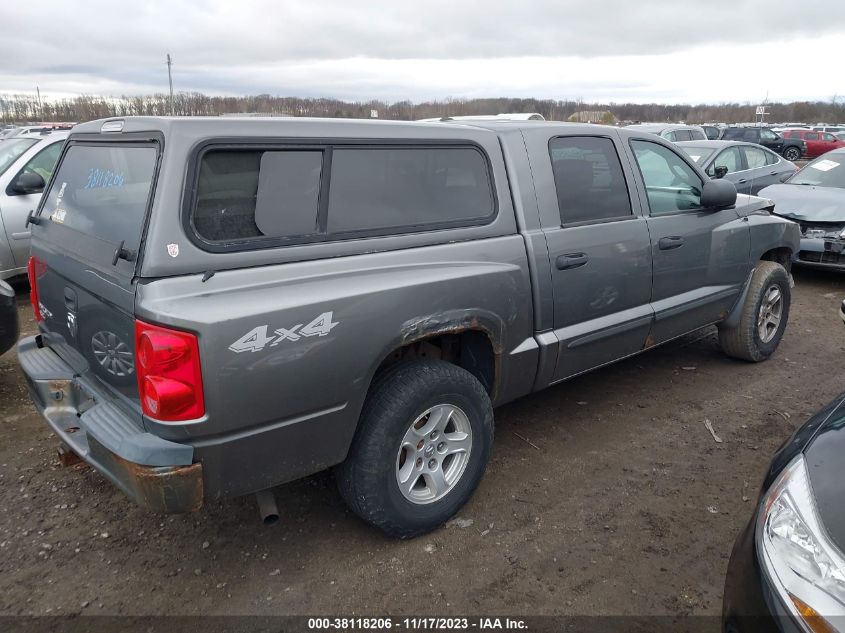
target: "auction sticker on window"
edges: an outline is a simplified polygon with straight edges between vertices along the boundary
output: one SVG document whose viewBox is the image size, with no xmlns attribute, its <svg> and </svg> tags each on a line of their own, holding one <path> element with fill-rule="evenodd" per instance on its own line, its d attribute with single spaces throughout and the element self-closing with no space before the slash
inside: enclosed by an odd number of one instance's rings
<svg viewBox="0 0 845 633">
<path fill-rule="evenodd" d="M 826 172 L 839 166 L 841 164 L 829 159 L 824 159 L 815 163 L 808 165 L 808 167 L 822 171 Z"/>
</svg>

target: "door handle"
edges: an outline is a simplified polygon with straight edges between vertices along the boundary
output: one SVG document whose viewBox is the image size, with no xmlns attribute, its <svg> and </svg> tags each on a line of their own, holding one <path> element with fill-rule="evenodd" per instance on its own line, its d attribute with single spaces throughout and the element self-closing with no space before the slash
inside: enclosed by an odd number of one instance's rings
<svg viewBox="0 0 845 633">
<path fill-rule="evenodd" d="M 743 184 L 747 182 L 747 179 L 741 179 L 737 182 L 740 184 Z"/>
<path fill-rule="evenodd" d="M 570 253 L 568 254 L 561 255 L 556 258 L 556 268 L 559 270 L 564 270 L 576 268 L 585 265 L 588 260 L 588 256 L 584 253 Z"/>
<path fill-rule="evenodd" d="M 660 250 L 670 250 L 675 249 L 681 247 L 684 243 L 684 238 L 680 236 L 667 236 L 669 237 L 664 237 L 659 240 L 658 245 Z"/>
<path fill-rule="evenodd" d="M 774 171 L 770 172 L 771 177 L 772 176 L 774 176 L 778 175 L 779 172 L 775 171 Z"/>
</svg>

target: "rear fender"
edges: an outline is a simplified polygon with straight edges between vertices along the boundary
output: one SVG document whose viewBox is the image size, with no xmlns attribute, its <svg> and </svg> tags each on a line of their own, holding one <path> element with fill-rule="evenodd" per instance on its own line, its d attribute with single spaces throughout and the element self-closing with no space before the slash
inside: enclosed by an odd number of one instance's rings
<svg viewBox="0 0 845 633">
<path fill-rule="evenodd" d="M 387 344 L 370 369 L 370 383 L 384 360 L 397 350 L 417 342 L 448 334 L 458 334 L 469 331 L 479 331 L 485 334 L 491 344 L 494 356 L 494 383 L 491 390 L 491 397 L 495 398 L 501 383 L 501 364 L 505 323 L 500 316 L 484 309 L 457 309 L 412 318 L 404 321 L 397 336 Z"/>
</svg>

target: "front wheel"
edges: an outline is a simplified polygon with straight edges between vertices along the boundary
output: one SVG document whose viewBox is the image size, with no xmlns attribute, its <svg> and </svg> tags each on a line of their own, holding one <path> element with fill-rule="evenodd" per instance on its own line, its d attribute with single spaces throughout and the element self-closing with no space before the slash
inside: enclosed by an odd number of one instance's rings
<svg viewBox="0 0 845 633">
<path fill-rule="evenodd" d="M 489 396 L 479 381 L 464 369 L 443 361 L 427 360 L 401 363 L 387 370 L 375 380 L 364 406 L 355 438 L 346 460 L 335 471 L 340 492 L 352 510 L 365 520 L 394 537 L 407 538 L 428 532 L 446 521 L 466 503 L 479 483 L 489 459 L 493 438 L 493 414 Z"/>
<path fill-rule="evenodd" d="M 739 322 L 735 327 L 719 326 L 719 339 L 721 347 L 727 355 L 747 361 L 757 362 L 767 359 L 777 348 L 785 330 L 788 321 L 791 298 L 789 277 L 784 267 L 775 262 L 761 261 L 753 274 L 745 300 Z"/>
<path fill-rule="evenodd" d="M 783 157 L 790 161 L 794 161 L 800 159 L 801 153 L 799 149 L 795 147 L 789 147 L 784 150 Z"/>
</svg>

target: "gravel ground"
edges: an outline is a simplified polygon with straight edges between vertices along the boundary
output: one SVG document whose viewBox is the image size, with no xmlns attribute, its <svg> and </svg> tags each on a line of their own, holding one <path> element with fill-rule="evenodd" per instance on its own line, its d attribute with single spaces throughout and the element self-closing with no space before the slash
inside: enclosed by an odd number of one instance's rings
<svg viewBox="0 0 845 633">
<path fill-rule="evenodd" d="M 713 328 L 497 409 L 497 439 L 491 464 L 478 492 L 456 520 L 428 536 L 405 542 L 389 540 L 347 512 L 328 473 L 276 489 L 283 520 L 272 528 L 261 525 L 253 498 L 213 502 L 191 516 L 156 516 L 139 509 L 88 467 L 59 468 L 55 459 L 56 440 L 31 406 L 12 350 L 0 358 L 0 615 L 82 614 L 416 614 L 715 615 L 720 612 L 723 579 L 733 539 L 751 514 L 762 474 L 773 452 L 808 415 L 842 391 L 843 325 L 836 312 L 845 292 L 845 276 L 797 270 L 790 326 L 777 354 L 759 366 L 731 360 L 721 355 Z M 36 330 L 24 292 L 18 297 L 25 334 Z M 703 423 L 707 418 L 724 443 L 716 443 Z"/>
</svg>

